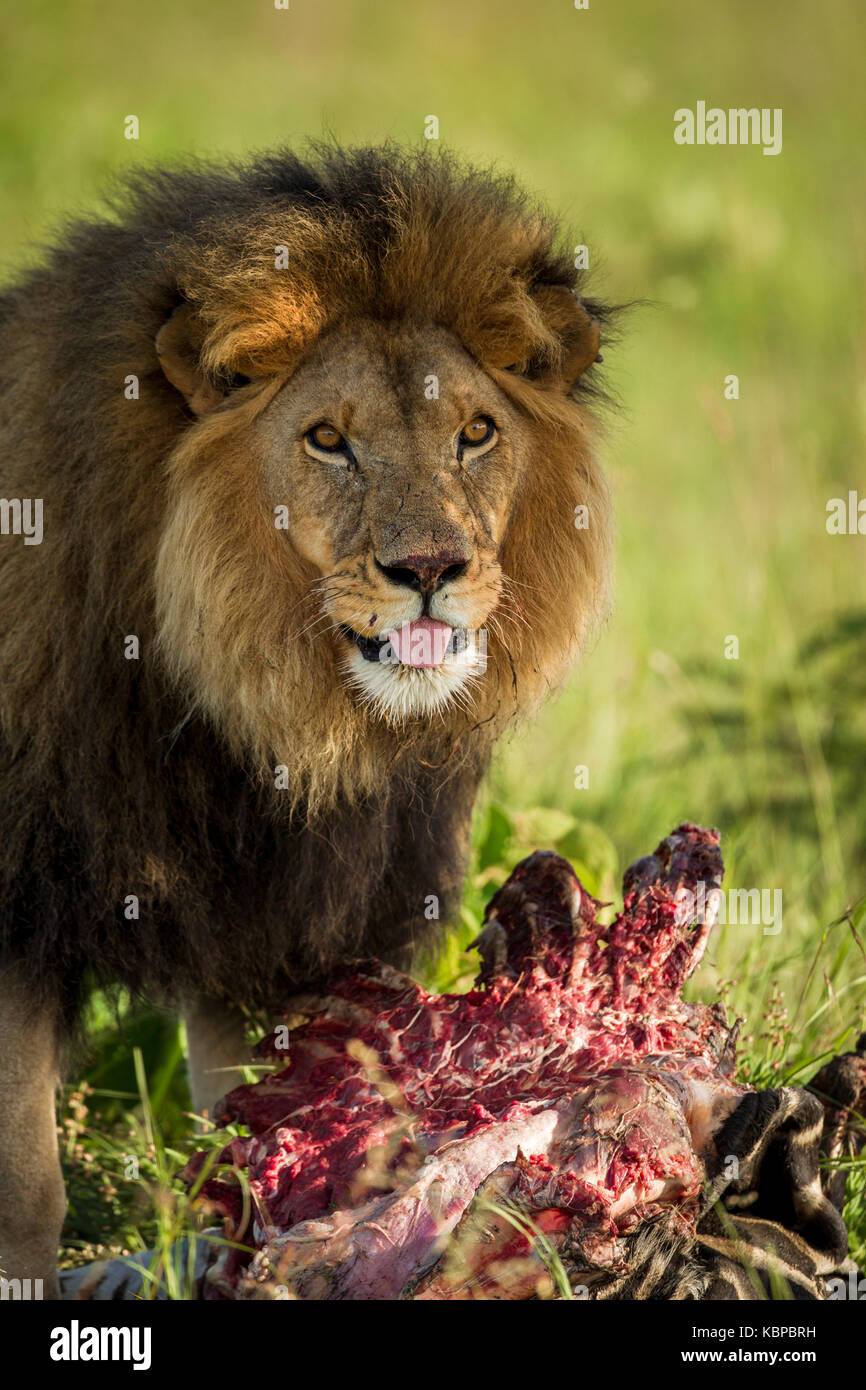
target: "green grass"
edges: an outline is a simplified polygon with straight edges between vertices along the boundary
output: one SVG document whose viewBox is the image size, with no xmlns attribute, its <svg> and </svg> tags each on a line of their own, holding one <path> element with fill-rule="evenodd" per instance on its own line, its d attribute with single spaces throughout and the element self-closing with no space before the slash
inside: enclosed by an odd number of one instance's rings
<svg viewBox="0 0 866 1390">
<path fill-rule="evenodd" d="M 568 0 L 361 4 L 356 0 L 293 0 L 287 13 L 263 1 L 34 2 L 9 14 L 0 74 L 0 265 L 10 272 L 62 211 L 90 207 L 110 172 L 183 154 L 234 153 L 329 132 L 348 143 L 392 137 L 420 144 L 426 115 L 438 115 L 442 141 L 478 158 L 506 164 L 572 223 L 575 242 L 587 240 L 608 297 L 649 302 L 631 316 L 621 345 L 604 354 L 623 411 L 610 424 L 605 454 L 618 508 L 616 612 L 564 693 L 500 752 L 476 824 L 476 857 L 461 928 L 429 982 L 441 986 L 466 983 L 474 967 L 464 951 L 489 888 L 526 848 L 557 844 L 570 853 L 598 890 L 612 897 L 623 867 L 685 817 L 720 826 L 730 887 L 782 888 L 785 926 L 777 936 L 733 925 L 717 931 L 693 992 L 709 999 L 722 989 L 743 1023 L 742 1073 L 764 1084 L 808 1076 L 810 1065 L 864 1027 L 866 662 L 866 539 L 826 534 L 825 503 L 865 484 L 866 348 L 863 338 L 866 86 L 861 80 L 866 14 L 855 0 L 760 5 L 740 0 L 696 8 L 682 0 L 655 7 L 633 0 L 576 11 Z M 97 1146 L 101 1131 L 123 1136 L 142 1119 L 131 1046 L 141 1046 L 155 1120 L 169 1149 L 189 1138 L 180 1036 L 168 1016 L 136 1011 L 122 1031 L 95 1000 L 84 1145 L 102 1175 L 99 1202 L 86 1197 L 73 1159 L 71 1240 L 130 1249 L 156 1231 L 154 1207 Z M 681 148 L 672 143 L 673 110 L 702 99 L 725 106 L 783 107 L 784 153 L 771 159 L 754 148 Z M 853 1248 L 866 1252 L 866 1186 L 861 1166 L 850 1180 Z M 134 113 L 142 123 L 139 142 L 123 139 L 123 118 Z M 740 400 L 724 400 L 723 380 L 739 375 Z M 589 789 L 574 790 L 575 765 L 590 767 Z M 728 636 L 739 638 L 739 659 L 724 658 Z"/>
</svg>

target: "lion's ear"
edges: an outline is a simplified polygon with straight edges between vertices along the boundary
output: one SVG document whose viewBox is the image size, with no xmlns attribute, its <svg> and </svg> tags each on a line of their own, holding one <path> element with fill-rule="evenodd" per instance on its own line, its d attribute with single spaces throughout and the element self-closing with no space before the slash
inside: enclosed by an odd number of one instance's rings
<svg viewBox="0 0 866 1390">
<path fill-rule="evenodd" d="M 197 415 L 206 414 L 224 399 L 223 395 L 208 378 L 201 367 L 201 353 L 203 333 L 191 306 L 185 302 L 176 309 L 158 332 L 155 341 L 156 350 L 162 370 L 170 383 L 183 394 L 191 410 Z"/>
<path fill-rule="evenodd" d="M 567 286 L 545 286 L 535 292 L 534 298 L 548 325 L 560 340 L 562 347 L 562 357 L 557 370 L 541 374 L 555 377 L 566 390 L 571 388 L 578 379 L 599 357 L 600 335 L 600 322 L 588 310 L 580 299 Z"/>
</svg>

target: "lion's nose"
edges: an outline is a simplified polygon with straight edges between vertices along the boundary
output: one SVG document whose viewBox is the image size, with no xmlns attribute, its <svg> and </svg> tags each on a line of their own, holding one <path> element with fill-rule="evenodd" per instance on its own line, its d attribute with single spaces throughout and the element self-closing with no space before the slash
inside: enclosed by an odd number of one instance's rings
<svg viewBox="0 0 866 1390">
<path fill-rule="evenodd" d="M 453 553 L 432 555 L 412 555 L 404 557 L 391 564 L 383 564 L 377 558 L 375 562 L 380 572 L 393 582 L 429 594 L 463 573 L 469 560 Z"/>
</svg>

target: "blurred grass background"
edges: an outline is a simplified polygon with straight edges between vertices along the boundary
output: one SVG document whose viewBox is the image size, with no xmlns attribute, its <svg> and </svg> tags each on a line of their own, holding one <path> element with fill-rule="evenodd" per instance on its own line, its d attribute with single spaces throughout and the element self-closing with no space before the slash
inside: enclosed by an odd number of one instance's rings
<svg viewBox="0 0 866 1390">
<path fill-rule="evenodd" d="M 476 857 L 459 934 L 429 980 L 439 987 L 465 984 L 473 969 L 465 950 L 488 892 L 528 848 L 556 844 L 571 856 L 593 890 L 613 897 L 622 869 L 685 817 L 720 826 L 730 887 L 782 889 L 785 921 L 778 936 L 738 925 L 718 929 L 695 991 L 709 998 L 722 988 L 744 1023 L 743 1073 L 763 1083 L 809 1074 L 805 1063 L 850 1040 L 864 1024 L 866 961 L 857 937 L 866 889 L 866 593 L 863 537 L 827 535 L 826 501 L 865 486 L 866 342 L 864 338 L 866 13 L 854 0 L 780 3 L 594 0 L 581 12 L 568 0 L 375 0 L 292 0 L 286 12 L 263 0 L 31 1 L 26 8 L 7 4 L 0 72 L 0 273 L 9 276 L 61 213 L 90 208 L 111 171 L 185 155 L 230 155 L 329 133 L 349 144 L 392 138 L 421 145 L 426 116 L 437 115 L 441 141 L 475 158 L 507 166 L 566 219 L 575 243 L 588 241 L 598 290 L 613 300 L 648 299 L 605 364 L 623 409 L 612 422 L 605 451 L 618 511 L 616 612 L 563 695 L 501 752 L 476 824 Z M 106 1158 L 99 1201 L 91 1197 L 89 1113 L 124 1130 L 137 1112 L 131 1044 L 142 1047 L 155 1118 L 172 1137 L 186 1132 L 182 1038 L 167 1015 L 138 1009 L 118 1021 L 95 999 L 86 1105 L 78 1096 L 67 1119 L 73 1241 L 133 1245 L 151 1217 L 118 1198 Z M 772 159 L 755 147 L 677 147 L 672 138 L 674 109 L 707 105 L 783 108 L 784 152 Z M 849 1213 L 862 1251 L 866 1227 L 861 1185 Z M 724 399 L 725 376 L 739 376 L 740 400 Z M 124 139 L 124 117 L 139 117 L 140 140 Z M 589 767 L 589 788 L 574 789 L 575 766 Z M 738 637 L 739 659 L 724 658 L 728 637 Z"/>
</svg>

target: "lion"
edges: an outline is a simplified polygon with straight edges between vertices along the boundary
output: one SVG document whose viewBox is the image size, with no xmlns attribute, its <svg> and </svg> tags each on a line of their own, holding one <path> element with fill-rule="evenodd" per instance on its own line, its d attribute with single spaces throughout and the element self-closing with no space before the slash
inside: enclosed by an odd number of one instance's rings
<svg viewBox="0 0 866 1390">
<path fill-rule="evenodd" d="M 245 1053 L 242 1009 L 274 1010 L 339 964 L 371 954 L 402 966 L 454 917 L 466 864 L 472 807 L 495 741 L 560 685 L 608 603 L 612 522 L 608 489 L 598 461 L 600 337 L 613 312 L 589 296 L 554 221 L 505 176 L 467 167 L 451 156 L 321 146 L 304 160 L 285 150 L 233 167 L 198 164 L 141 174 L 110 197 L 104 213 L 65 226 L 43 259 L 0 296 L 4 504 L 12 520 L 39 503 L 41 543 L 7 526 L 0 538 L 0 946 L 0 1193 L 0 1265 L 8 1277 L 41 1278 L 50 1295 L 64 1210 L 53 1097 L 89 989 L 95 984 L 178 1002 L 186 1019 L 193 1104 L 206 1112 Z"/>
</svg>

